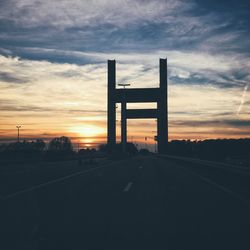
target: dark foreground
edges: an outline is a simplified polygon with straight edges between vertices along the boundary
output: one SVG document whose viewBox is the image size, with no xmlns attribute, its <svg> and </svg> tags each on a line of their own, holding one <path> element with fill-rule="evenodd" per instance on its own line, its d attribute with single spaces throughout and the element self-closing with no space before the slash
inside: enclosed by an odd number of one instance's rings
<svg viewBox="0 0 250 250">
<path fill-rule="evenodd" d="M 147 156 L 96 165 L 86 171 L 82 169 L 76 172 L 82 172 L 37 188 L 32 188 L 28 191 L 14 195 L 9 194 L 1 199 L 4 203 L 6 209 L 3 213 L 1 249 L 54 249 L 105 249 L 109 250 L 130 249 L 174 249 L 178 250 L 191 249 L 250 249 L 250 171 L 243 169 L 228 169 L 220 166 L 183 161 L 153 156 Z"/>
</svg>

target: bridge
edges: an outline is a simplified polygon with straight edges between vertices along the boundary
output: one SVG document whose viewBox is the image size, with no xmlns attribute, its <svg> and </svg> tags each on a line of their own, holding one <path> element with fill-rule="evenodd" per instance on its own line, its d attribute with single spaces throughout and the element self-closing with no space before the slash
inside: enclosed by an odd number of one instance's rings
<svg viewBox="0 0 250 250">
<path fill-rule="evenodd" d="M 116 142 L 116 103 L 121 103 L 122 110 L 121 111 L 121 140 L 124 151 L 126 146 L 127 140 L 127 119 L 133 119 L 152 118 L 157 119 L 157 137 L 158 153 L 167 153 L 168 135 L 168 108 L 167 95 L 168 97 L 167 88 L 167 59 L 160 59 L 159 62 L 160 66 L 159 73 L 159 78 L 160 84 L 159 88 L 149 88 L 119 89 L 116 88 L 116 60 L 108 60 L 108 107 L 107 118 L 108 122 L 107 135 L 107 140 L 108 144 L 112 147 Z M 127 103 L 146 103 L 148 102 L 153 102 L 157 103 L 157 109 L 127 109 Z"/>
</svg>

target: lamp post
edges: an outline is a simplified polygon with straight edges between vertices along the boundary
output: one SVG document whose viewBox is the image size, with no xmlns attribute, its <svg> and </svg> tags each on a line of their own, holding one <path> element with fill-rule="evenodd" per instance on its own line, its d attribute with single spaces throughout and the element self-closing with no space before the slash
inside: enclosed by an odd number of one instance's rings
<svg viewBox="0 0 250 250">
<path fill-rule="evenodd" d="M 18 132 L 17 141 L 19 144 L 19 130 L 21 127 L 21 125 L 17 125 L 19 126 L 16 126 Z"/>
<path fill-rule="evenodd" d="M 123 153 L 126 153 L 127 134 L 127 130 L 126 115 L 126 103 L 125 88 L 128 86 L 130 86 L 130 84 L 126 84 L 124 83 L 122 84 L 118 84 L 118 86 L 122 86 L 124 90 L 123 91 L 123 96 L 121 104 L 121 135 L 122 149 Z"/>
</svg>

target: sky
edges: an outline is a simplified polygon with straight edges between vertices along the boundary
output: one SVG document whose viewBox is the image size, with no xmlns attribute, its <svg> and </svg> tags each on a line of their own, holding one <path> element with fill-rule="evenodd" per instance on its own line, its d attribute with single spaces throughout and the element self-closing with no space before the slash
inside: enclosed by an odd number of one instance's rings
<svg viewBox="0 0 250 250">
<path fill-rule="evenodd" d="M 22 125 L 20 132 L 22 139 L 41 138 L 48 139 L 62 135 L 69 136 L 76 142 L 82 143 L 86 146 L 92 146 L 106 141 L 107 73 L 107 59 L 115 59 L 117 63 L 117 83 L 131 83 L 131 88 L 159 87 L 159 58 L 168 58 L 169 134 L 170 140 L 178 139 L 239 138 L 250 137 L 250 18 L 249 14 L 250 4 L 249 0 L 216 0 L 85 0 L 0 0 L 0 141 L 16 140 L 17 131 L 16 125 Z M 128 141 L 137 142 L 148 136 L 147 143 L 153 143 L 157 122 L 149 120 L 128 120 Z M 120 119 L 119 114 L 120 108 L 118 104 L 117 131 L 119 136 Z M 153 104 L 130 107 L 155 107 Z"/>
</svg>

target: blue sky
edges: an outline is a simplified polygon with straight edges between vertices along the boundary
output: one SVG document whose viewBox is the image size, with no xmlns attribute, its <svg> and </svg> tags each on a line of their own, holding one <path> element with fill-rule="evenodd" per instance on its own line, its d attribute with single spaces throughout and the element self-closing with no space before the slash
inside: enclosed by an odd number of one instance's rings
<svg viewBox="0 0 250 250">
<path fill-rule="evenodd" d="M 2 123 L 0 129 L 0 135 L 4 138 L 11 135 L 12 127 L 17 122 L 23 124 L 26 129 L 27 136 L 33 133 L 31 127 L 41 135 L 50 133 L 54 135 L 63 131 L 71 132 L 80 130 L 83 123 L 88 125 L 88 131 L 93 127 L 99 131 L 97 135 L 105 137 L 106 112 L 106 59 L 117 59 L 117 68 L 118 82 L 133 82 L 133 87 L 158 86 L 158 61 L 160 57 L 168 58 L 169 83 L 170 137 L 175 138 L 242 137 L 250 137 L 250 88 L 249 84 L 250 76 L 250 17 L 248 11 L 250 7 L 250 1 L 210 1 L 198 0 L 194 1 L 168 0 L 164 1 L 156 0 L 120 0 L 116 1 L 98 0 L 51 1 L 47 0 L 1 0 L 0 8 L 0 95 Z M 140 122 L 131 122 L 131 134 L 139 132 Z M 143 121 L 149 129 L 143 133 L 148 134 L 154 125 L 149 121 Z"/>
</svg>

